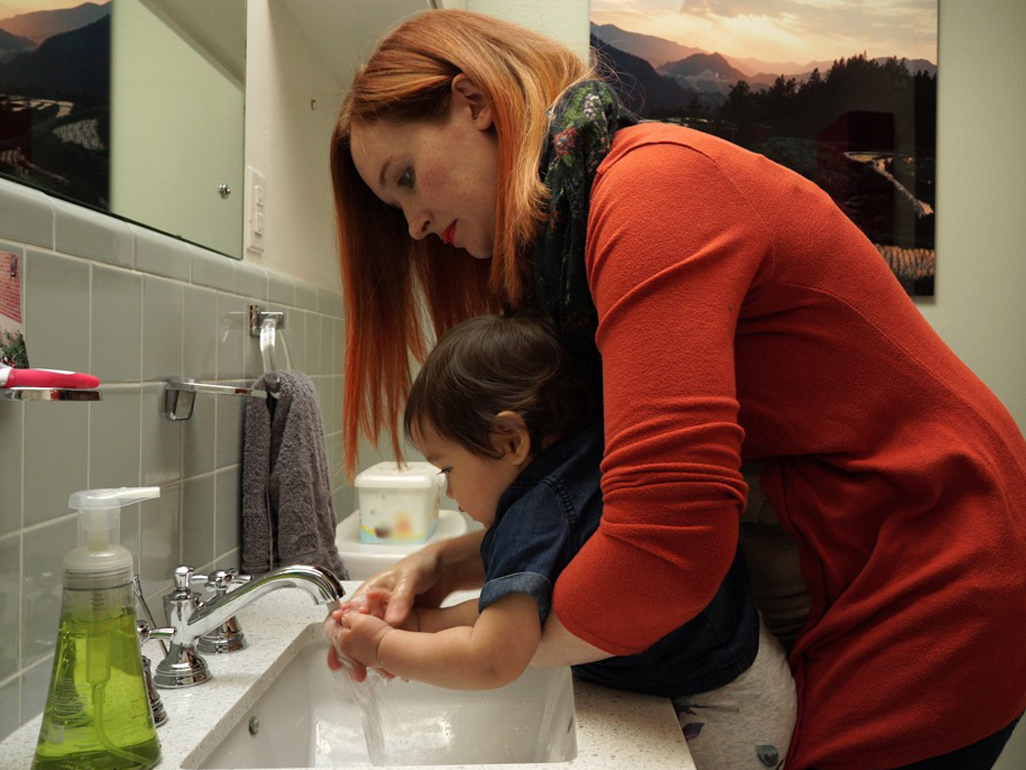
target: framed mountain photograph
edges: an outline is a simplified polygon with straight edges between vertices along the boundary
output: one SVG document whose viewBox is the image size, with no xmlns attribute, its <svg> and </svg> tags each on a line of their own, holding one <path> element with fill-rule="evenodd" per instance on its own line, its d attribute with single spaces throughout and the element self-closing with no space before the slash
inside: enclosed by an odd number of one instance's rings
<svg viewBox="0 0 1026 770">
<path fill-rule="evenodd" d="M 109 129 L 110 103 L 111 3 L 83 3 L 79 0 L 0 0 L 0 175 L 103 210 L 109 210 Z"/>
<path fill-rule="evenodd" d="M 855 0 L 811 0 L 801 3 L 755 3 L 744 0 L 591 0 L 592 43 L 625 104 L 643 118 L 673 122 L 711 133 L 777 161 L 820 185 L 870 239 L 910 295 L 933 295 L 935 267 L 937 36 L 938 0 L 885 0 L 869 4 Z"/>
</svg>

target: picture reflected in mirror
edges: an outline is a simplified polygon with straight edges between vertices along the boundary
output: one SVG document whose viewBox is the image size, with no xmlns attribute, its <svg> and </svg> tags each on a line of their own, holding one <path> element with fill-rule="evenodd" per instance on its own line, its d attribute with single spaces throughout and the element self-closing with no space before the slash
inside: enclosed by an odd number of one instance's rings
<svg viewBox="0 0 1026 770">
<path fill-rule="evenodd" d="M 109 169 L 111 2 L 80 4 L 73 8 L 61 0 L 17 0 L 1 4 L 3 9 L 17 8 L 17 13 L 0 19 L 0 173 L 14 179 L 103 210 L 109 209 Z"/>
<path fill-rule="evenodd" d="M 79 0 L 3 0 L 0 4 L 0 176 L 62 198 L 192 242 L 234 258 L 242 258 L 246 0 L 112 0 L 84 3 Z"/>
</svg>

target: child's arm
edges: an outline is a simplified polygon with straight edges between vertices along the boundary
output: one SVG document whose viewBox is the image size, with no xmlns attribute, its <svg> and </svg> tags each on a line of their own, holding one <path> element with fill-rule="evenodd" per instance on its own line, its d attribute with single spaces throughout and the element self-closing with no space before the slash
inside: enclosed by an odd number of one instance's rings
<svg viewBox="0 0 1026 770">
<path fill-rule="evenodd" d="M 537 600 L 526 594 L 515 593 L 496 601 L 481 612 L 472 626 L 454 626 L 433 632 L 393 629 L 382 620 L 371 615 L 349 612 L 342 619 L 341 645 L 344 653 L 367 666 L 385 669 L 394 675 L 451 689 L 494 689 L 514 681 L 524 672 L 536 650 L 541 634 Z M 466 612 L 464 604 L 450 609 Z"/>
</svg>

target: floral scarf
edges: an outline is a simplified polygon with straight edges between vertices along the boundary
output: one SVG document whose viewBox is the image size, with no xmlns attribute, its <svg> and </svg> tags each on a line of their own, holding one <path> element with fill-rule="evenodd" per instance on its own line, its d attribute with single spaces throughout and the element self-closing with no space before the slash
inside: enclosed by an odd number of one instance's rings
<svg viewBox="0 0 1026 770">
<path fill-rule="evenodd" d="M 542 180 L 550 192 L 547 225 L 533 246 L 534 297 L 528 302 L 546 311 L 554 320 L 558 330 L 572 351 L 597 365 L 598 355 L 594 340 L 597 324 L 597 315 L 588 286 L 585 264 L 585 246 L 591 190 L 597 168 L 610 150 L 615 132 L 620 128 L 636 124 L 638 119 L 621 106 L 613 88 L 599 81 L 585 81 L 568 90 L 549 112 L 550 124 L 548 142 L 541 159 L 540 170 Z"/>
</svg>

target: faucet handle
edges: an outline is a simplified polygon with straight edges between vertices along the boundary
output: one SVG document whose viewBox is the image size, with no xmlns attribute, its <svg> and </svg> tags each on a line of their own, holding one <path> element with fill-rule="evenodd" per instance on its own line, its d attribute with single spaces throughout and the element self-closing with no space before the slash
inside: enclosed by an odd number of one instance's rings
<svg viewBox="0 0 1026 770">
<path fill-rule="evenodd" d="M 163 602 L 165 617 L 168 623 L 174 625 L 176 617 L 187 619 L 199 604 L 199 594 L 190 587 L 195 578 L 195 569 L 188 565 L 180 565 L 173 570 L 173 580 L 175 588 L 163 597 Z"/>
<path fill-rule="evenodd" d="M 173 627 L 152 628 L 146 621 L 138 621 L 137 626 L 137 634 L 139 639 L 140 647 L 150 640 L 173 640 L 175 631 Z"/>
<path fill-rule="evenodd" d="M 177 591 L 186 591 L 191 590 L 191 584 L 195 571 L 193 567 L 186 565 L 180 565 L 173 570 L 173 578 L 175 585 Z"/>
<path fill-rule="evenodd" d="M 232 616 L 213 631 L 199 638 L 195 646 L 200 653 L 218 653 L 233 652 L 246 648 L 248 644 L 237 618 Z M 239 576 L 236 569 L 213 571 L 204 586 L 214 592 L 213 599 L 219 599 L 227 594 L 230 585 L 237 583 L 244 583 L 250 580 L 250 576 Z"/>
<path fill-rule="evenodd" d="M 253 578 L 249 575 L 240 575 L 236 569 L 230 569 L 226 570 L 216 570 L 208 576 L 205 587 L 216 591 L 218 595 L 224 595 L 231 585 L 242 584 L 248 582 Z"/>
</svg>

